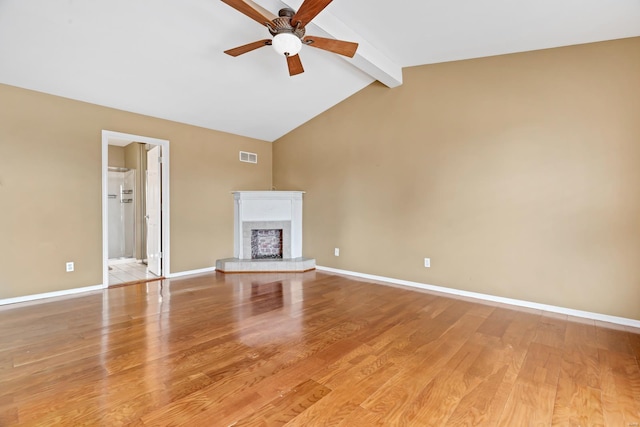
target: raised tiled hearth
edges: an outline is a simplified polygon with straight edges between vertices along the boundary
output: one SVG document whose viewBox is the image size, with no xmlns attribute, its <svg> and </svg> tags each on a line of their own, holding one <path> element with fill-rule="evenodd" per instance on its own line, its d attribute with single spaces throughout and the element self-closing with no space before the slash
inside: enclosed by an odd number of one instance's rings
<svg viewBox="0 0 640 427">
<path fill-rule="evenodd" d="M 236 272 L 302 272 L 315 269 L 315 259 L 305 258 L 301 257 L 290 259 L 255 259 L 243 260 L 236 258 L 221 259 L 216 261 L 216 270 L 227 273 Z"/>
<path fill-rule="evenodd" d="M 216 260 L 216 267 L 218 271 L 229 273 L 236 272 L 301 272 L 315 269 L 315 259 L 302 257 L 302 198 L 303 192 L 295 191 L 239 191 L 234 193 L 234 257 Z M 252 235 L 257 230 L 279 230 L 282 242 L 281 251 L 282 259 L 253 259 L 251 245 Z"/>
</svg>

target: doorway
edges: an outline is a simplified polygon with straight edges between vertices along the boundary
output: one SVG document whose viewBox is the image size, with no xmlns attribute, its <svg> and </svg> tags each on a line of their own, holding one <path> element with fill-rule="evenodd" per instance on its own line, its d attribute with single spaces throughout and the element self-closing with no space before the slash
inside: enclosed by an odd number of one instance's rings
<svg viewBox="0 0 640 427">
<path fill-rule="evenodd" d="M 169 141 L 143 136 L 103 130 L 102 135 L 102 205 L 103 249 L 103 287 L 127 281 L 116 279 L 115 273 L 131 268 L 131 273 L 139 277 L 141 268 L 154 274 L 152 276 L 169 276 Z M 109 152 L 120 147 L 140 146 L 141 155 L 145 160 L 137 171 L 140 181 L 144 186 L 139 193 L 135 191 L 131 194 L 131 189 L 122 187 L 116 191 L 113 190 L 113 173 L 114 167 L 109 165 Z M 113 259 L 114 247 L 122 247 L 122 243 L 118 241 L 120 228 L 112 222 L 120 216 L 128 226 L 131 220 L 125 219 L 125 214 L 132 210 L 132 206 L 125 204 L 136 200 L 140 219 L 138 223 L 139 231 L 136 235 L 139 241 L 133 258 Z M 110 283 L 110 267 L 112 273 L 111 277 L 115 283 Z M 119 201 L 122 205 L 115 206 L 115 201 Z M 141 265 L 144 257 L 145 265 Z M 129 281 L 140 279 L 137 277 Z M 127 173 L 126 167 L 122 170 Z M 114 207 L 117 211 L 114 216 Z"/>
</svg>

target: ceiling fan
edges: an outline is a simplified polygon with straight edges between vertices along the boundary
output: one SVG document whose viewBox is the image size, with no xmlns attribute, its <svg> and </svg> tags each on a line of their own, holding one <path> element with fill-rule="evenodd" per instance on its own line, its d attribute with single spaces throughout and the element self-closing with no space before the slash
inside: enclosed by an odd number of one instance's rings
<svg viewBox="0 0 640 427">
<path fill-rule="evenodd" d="M 305 72 L 298 54 L 303 44 L 325 50 L 349 57 L 353 57 L 358 47 L 357 43 L 305 35 L 305 29 L 312 19 L 322 11 L 333 0 L 304 0 L 298 11 L 288 8 L 281 9 L 277 17 L 251 0 L 221 0 L 225 3 L 262 25 L 266 26 L 273 39 L 265 39 L 227 50 L 224 53 L 235 57 L 262 47 L 270 45 L 280 54 L 286 57 L 290 76 Z"/>
</svg>

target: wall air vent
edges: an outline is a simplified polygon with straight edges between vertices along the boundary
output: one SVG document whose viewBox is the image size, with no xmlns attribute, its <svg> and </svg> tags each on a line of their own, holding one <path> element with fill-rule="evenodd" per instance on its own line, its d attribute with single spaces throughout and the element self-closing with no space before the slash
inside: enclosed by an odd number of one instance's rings
<svg viewBox="0 0 640 427">
<path fill-rule="evenodd" d="M 244 162 L 253 163 L 257 163 L 257 154 L 248 152 L 240 151 L 239 157 L 240 161 Z"/>
</svg>

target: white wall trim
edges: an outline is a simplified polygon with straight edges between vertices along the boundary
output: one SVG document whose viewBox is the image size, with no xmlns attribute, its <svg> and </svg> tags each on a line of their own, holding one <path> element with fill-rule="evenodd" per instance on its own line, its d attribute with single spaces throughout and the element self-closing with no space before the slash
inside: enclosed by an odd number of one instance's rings
<svg viewBox="0 0 640 427">
<path fill-rule="evenodd" d="M 526 301 L 455 289 L 392 278 L 320 266 L 315 269 L 328 272 L 395 284 L 449 294 L 482 300 L 529 308 L 584 318 L 633 327 L 640 328 L 640 320 L 626 318 L 585 311 Z"/>
<path fill-rule="evenodd" d="M 640 328 L 640 321 L 632 319 L 573 309 L 562 307 L 526 301 L 443 287 L 416 282 L 344 270 L 321 266 L 316 266 L 317 270 L 395 284 L 465 297 L 546 311 L 606 322 Z M 71 289 L 4 299 L 0 299 L 0 306 L 57 297 L 73 295 L 82 293 L 108 289 L 105 284 Z M 175 278 L 198 274 L 208 273 L 216 271 L 216 267 L 209 267 L 200 269 L 178 272 L 167 275 L 166 278 Z"/>
<path fill-rule="evenodd" d="M 96 285 L 92 286 L 77 288 L 66 290 L 43 293 L 10 298 L 0 299 L 0 306 L 19 303 L 39 300 L 49 298 L 73 295 L 75 294 L 94 291 L 101 291 L 105 289 L 105 285 Z"/>
<path fill-rule="evenodd" d="M 36 301 L 49 298 L 60 297 L 95 291 L 102 291 L 109 290 L 108 285 L 104 284 L 97 285 L 52 292 L 15 297 L 12 298 L 0 299 L 0 306 L 26 302 Z M 174 273 L 164 276 L 167 278 L 175 278 L 192 275 L 214 272 L 216 271 L 216 267 L 205 268 Z"/>
<path fill-rule="evenodd" d="M 209 268 L 205 268 L 187 271 L 177 272 L 166 276 L 164 277 L 171 278 L 176 278 L 191 275 L 206 273 L 212 272 L 216 271 L 216 267 L 207 267 Z"/>
</svg>

